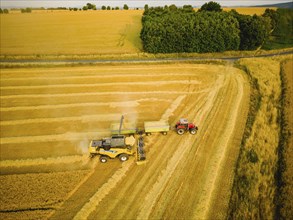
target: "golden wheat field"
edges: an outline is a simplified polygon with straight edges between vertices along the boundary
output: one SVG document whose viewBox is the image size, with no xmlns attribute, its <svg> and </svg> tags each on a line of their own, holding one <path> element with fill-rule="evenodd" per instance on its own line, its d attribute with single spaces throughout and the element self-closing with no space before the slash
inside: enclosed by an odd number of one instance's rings
<svg viewBox="0 0 293 220">
<path fill-rule="evenodd" d="M 1 69 L 1 158 L 0 195 L 3 199 L 0 203 L 0 218 L 5 219 L 173 219 L 182 218 L 186 219 L 223 218 L 227 211 L 232 181 L 233 169 L 226 169 L 234 166 L 238 153 L 238 149 L 245 123 L 249 100 L 249 85 L 243 72 L 231 65 L 199 64 L 125 64 L 71 67 Z M 188 134 L 179 137 L 174 131 L 170 131 L 167 136 L 156 134 L 145 137 L 146 163 L 139 166 L 135 163 L 135 157 L 124 163 L 114 159 L 105 164 L 98 163 L 98 157 L 89 161 L 87 147 L 90 139 L 109 135 L 110 123 L 119 121 L 121 114 L 125 115 L 125 121 L 136 122 L 138 126 L 142 126 L 144 121 L 167 120 L 172 126 L 181 117 L 185 117 L 199 125 L 199 132 L 195 136 Z M 217 202 L 220 196 L 221 203 Z"/>
<path fill-rule="evenodd" d="M 227 7 L 229 8 L 223 8 L 224 11 L 229 11 L 233 9 L 237 11 L 238 13 L 248 15 L 254 15 L 254 14 L 258 15 L 262 15 L 265 11 L 268 8 L 264 7 L 243 7 L 231 8 Z M 269 8 L 275 10 L 278 8 L 272 7 Z"/>
<path fill-rule="evenodd" d="M 28 55 L 73 54 L 119 54 L 136 53 L 140 51 L 142 46 L 139 38 L 139 34 L 141 27 L 142 10 L 118 11 L 100 11 L 59 11 L 55 12 L 45 11 L 37 13 L 24 14 L 18 13 L 14 13 L 6 15 L 1 15 L 1 54 L 18 55 Z"/>
</svg>

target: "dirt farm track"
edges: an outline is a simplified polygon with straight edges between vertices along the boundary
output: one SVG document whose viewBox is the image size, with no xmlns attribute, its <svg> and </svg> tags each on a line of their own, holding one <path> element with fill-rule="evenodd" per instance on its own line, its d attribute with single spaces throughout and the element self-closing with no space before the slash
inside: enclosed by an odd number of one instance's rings
<svg viewBox="0 0 293 220">
<path fill-rule="evenodd" d="M 124 64 L 71 67 L 8 69 L 1 69 L 1 150 L 0 201 L 0 219 L 171 219 L 209 219 L 223 218 L 226 214 L 232 181 L 233 170 L 245 124 L 249 101 L 249 83 L 242 71 L 229 65 L 197 64 L 173 64 Z M 109 134 L 110 124 L 119 120 L 122 113 L 127 121 L 137 123 L 138 127 L 145 121 L 166 120 L 172 125 L 181 117 L 185 117 L 197 124 L 200 131 L 195 135 L 186 134 L 179 136 L 172 130 L 167 135 L 155 134 L 145 137 L 147 162 L 141 165 L 136 165 L 134 156 L 122 164 L 119 160 L 112 160 L 102 165 L 97 158 L 90 160 L 87 154 L 87 146 L 90 139 L 103 137 Z"/>
</svg>

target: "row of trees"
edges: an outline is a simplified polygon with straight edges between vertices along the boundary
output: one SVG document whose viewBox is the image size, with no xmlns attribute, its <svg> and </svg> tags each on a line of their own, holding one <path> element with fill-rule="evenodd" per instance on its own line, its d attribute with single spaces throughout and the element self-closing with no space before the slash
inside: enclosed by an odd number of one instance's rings
<svg viewBox="0 0 293 220">
<path fill-rule="evenodd" d="M 21 13 L 31 13 L 33 9 L 36 10 L 46 10 L 46 9 L 42 7 L 43 8 L 22 8 L 20 9 Z M 66 10 L 68 9 L 63 7 L 60 7 L 56 8 L 47 8 L 47 10 Z M 0 14 L 8 14 L 9 12 L 9 10 L 7 9 L 3 9 L 3 11 L 0 7 Z M 14 10 L 20 10 L 18 9 L 11 9 Z M 70 8 L 69 8 L 70 10 L 72 9 Z"/>
<path fill-rule="evenodd" d="M 103 5 L 101 8 L 103 10 L 120 10 L 120 7 L 116 6 L 115 8 L 110 6 L 107 6 L 107 7 Z M 127 4 L 124 4 L 123 8 L 124 10 L 128 10 L 129 8 Z"/>
<path fill-rule="evenodd" d="M 21 9 L 21 13 L 31 13 L 32 11 L 32 9 L 30 8 L 24 8 L 26 9 Z"/>
<path fill-rule="evenodd" d="M 8 14 L 9 12 L 9 10 L 7 9 L 1 9 L 0 7 L 0 14 Z"/>
<path fill-rule="evenodd" d="M 143 43 L 143 47 L 146 52 L 155 53 L 201 52 L 220 52 L 228 50 L 254 50 L 261 46 L 268 37 L 271 30 L 271 16 L 252 16 L 239 14 L 234 10 L 227 12 L 223 12 L 220 5 L 214 2 L 210 2 L 203 5 L 197 13 L 193 10 L 192 6 L 188 5 L 178 8 L 174 5 L 162 7 L 149 7 L 146 4 L 142 20 L 143 25 L 140 36 Z"/>
<path fill-rule="evenodd" d="M 81 8 L 68 8 L 71 11 L 75 11 L 82 10 L 86 11 L 87 10 L 97 10 L 97 9 L 96 5 L 89 3 L 88 3 Z M 116 8 L 109 6 L 102 6 L 101 9 L 104 10 L 120 10 L 120 7 L 114 7 Z M 31 13 L 32 9 L 30 8 L 24 8 L 26 9 L 21 9 L 21 12 L 24 13 Z M 48 10 L 66 10 L 68 9 L 65 7 L 60 7 L 56 8 L 48 8 Z M 8 14 L 9 12 L 9 10 L 7 9 L 3 9 L 3 11 L 0 7 L 0 13 L 3 14 L 3 13 Z M 124 4 L 123 9 L 124 10 L 128 10 L 129 8 L 127 4 Z M 45 10 L 45 8 L 41 8 L 37 10 Z"/>
</svg>

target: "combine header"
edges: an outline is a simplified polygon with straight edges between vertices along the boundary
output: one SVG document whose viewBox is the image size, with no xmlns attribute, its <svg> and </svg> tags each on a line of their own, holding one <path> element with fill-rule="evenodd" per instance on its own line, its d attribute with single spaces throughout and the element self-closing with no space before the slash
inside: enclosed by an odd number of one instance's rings
<svg viewBox="0 0 293 220">
<path fill-rule="evenodd" d="M 138 139 L 137 148 L 137 164 L 141 164 L 141 162 L 146 160 L 146 158 L 144 148 L 144 140 L 142 135 L 142 133 Z"/>
</svg>

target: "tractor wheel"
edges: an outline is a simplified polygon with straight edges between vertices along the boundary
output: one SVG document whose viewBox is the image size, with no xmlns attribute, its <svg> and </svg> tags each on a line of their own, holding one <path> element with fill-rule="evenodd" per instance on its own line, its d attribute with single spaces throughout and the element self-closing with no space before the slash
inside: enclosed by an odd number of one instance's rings
<svg viewBox="0 0 293 220">
<path fill-rule="evenodd" d="M 119 157 L 120 161 L 123 162 L 127 161 L 129 158 L 127 154 L 121 154 Z"/>
<path fill-rule="evenodd" d="M 181 128 L 177 130 L 177 134 L 182 135 L 186 132 L 185 131 L 183 128 Z"/>
<path fill-rule="evenodd" d="M 105 156 L 100 156 L 100 162 L 102 163 L 106 163 L 108 160 L 109 159 Z"/>
<path fill-rule="evenodd" d="M 195 129 L 191 129 L 190 131 L 190 135 L 191 134 L 193 135 L 197 133 L 197 130 Z"/>
</svg>

